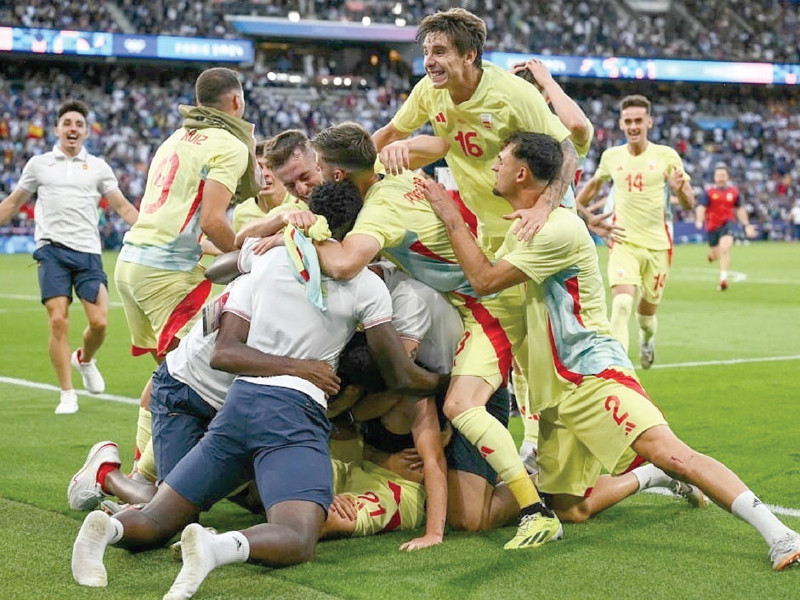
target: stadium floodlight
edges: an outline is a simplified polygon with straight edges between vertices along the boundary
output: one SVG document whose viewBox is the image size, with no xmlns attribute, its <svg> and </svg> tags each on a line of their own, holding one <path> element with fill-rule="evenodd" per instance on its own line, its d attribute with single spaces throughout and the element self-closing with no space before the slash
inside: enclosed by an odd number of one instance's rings
<svg viewBox="0 0 800 600">
<path fill-rule="evenodd" d="M 369 26 L 371 23 L 371 18 L 368 16 L 364 16 L 362 19 L 362 25 L 367 26 Z"/>
<path fill-rule="evenodd" d="M 272 72 L 268 72 L 267 75 L 267 79 L 270 81 L 274 81 L 278 78 L 277 77 L 276 73 Z"/>
<path fill-rule="evenodd" d="M 398 1 L 394 6 L 391 12 L 395 15 L 400 15 L 402 12 L 402 4 Z"/>
<path fill-rule="evenodd" d="M 323 77 L 321 80 L 321 83 L 326 86 L 329 85 L 329 80 L 327 77 Z"/>
<path fill-rule="evenodd" d="M 333 80 L 334 85 L 339 86 L 342 84 L 342 78 L 338 76 L 335 76 Z"/>
<path fill-rule="evenodd" d="M 343 81 L 343 84 L 346 86 L 350 86 L 352 83 L 352 81 L 350 77 L 345 77 Z"/>
<path fill-rule="evenodd" d="M 406 26 L 406 19 L 402 18 L 396 18 L 395 21 L 395 25 L 398 27 L 402 27 Z"/>
<path fill-rule="evenodd" d="M 288 20 L 291 22 L 299 22 L 300 18 L 300 16 L 299 12 L 295 11 L 290 11 L 288 14 Z"/>
</svg>

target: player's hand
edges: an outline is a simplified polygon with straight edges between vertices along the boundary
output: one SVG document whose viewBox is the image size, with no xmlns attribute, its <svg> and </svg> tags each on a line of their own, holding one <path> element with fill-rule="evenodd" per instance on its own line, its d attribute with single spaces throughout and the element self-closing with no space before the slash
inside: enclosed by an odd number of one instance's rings
<svg viewBox="0 0 800 600">
<path fill-rule="evenodd" d="M 426 534 L 425 536 L 417 538 L 402 544 L 398 549 L 402 551 L 412 551 L 441 544 L 443 541 L 443 535 L 439 534 Z"/>
<path fill-rule="evenodd" d="M 695 228 L 698 230 L 702 230 L 703 226 L 703 222 L 698 220 L 696 220 L 695 223 Z"/>
<path fill-rule="evenodd" d="M 535 58 L 532 58 L 524 63 L 518 63 L 512 67 L 512 72 L 515 74 L 524 69 L 529 71 L 534 78 L 537 84 L 543 88 L 554 81 L 546 65 L 541 61 Z"/>
<path fill-rule="evenodd" d="M 426 180 L 424 184 L 424 194 L 437 216 L 443 221 L 453 218 L 462 219 L 460 212 L 453 198 L 442 185 L 432 180 Z"/>
<path fill-rule="evenodd" d="M 356 521 L 358 508 L 355 499 L 351 496 L 342 494 L 334 495 L 333 501 L 329 508 L 329 512 L 333 512 L 342 518 L 352 521 Z"/>
<path fill-rule="evenodd" d="M 674 167 L 671 173 L 665 173 L 665 178 L 674 194 L 678 194 L 683 186 L 686 180 L 682 170 Z"/>
<path fill-rule="evenodd" d="M 520 220 L 511 227 L 511 234 L 517 234 L 518 240 L 527 242 L 537 233 L 539 232 L 545 223 L 550 213 L 550 209 L 545 202 L 537 202 L 535 206 L 531 208 L 518 210 L 503 216 L 504 219 L 511 220 L 519 219 Z"/>
<path fill-rule="evenodd" d="M 754 225 L 750 224 L 744 226 L 745 236 L 748 238 L 755 238 L 757 235 L 756 229 Z"/>
<path fill-rule="evenodd" d="M 408 448 L 398 452 L 390 454 L 386 459 L 384 466 L 389 470 L 407 479 L 416 480 L 423 474 L 423 463 L 421 457 L 415 448 Z"/>
<path fill-rule="evenodd" d="M 381 151 L 379 155 L 380 160 L 385 168 L 387 173 L 395 175 L 399 174 L 410 167 L 410 160 L 408 147 L 404 140 L 399 140 L 386 145 Z"/>
<path fill-rule="evenodd" d="M 620 242 L 626 239 L 625 228 L 614 224 L 613 219 L 613 211 L 603 214 L 591 214 L 587 215 L 587 227 L 593 233 L 606 241 Z"/>
<path fill-rule="evenodd" d="M 307 380 L 315 385 L 328 395 L 334 395 L 338 393 L 340 388 L 340 379 L 336 374 L 332 366 L 328 363 L 324 361 L 310 360 L 303 360 L 295 375 Z"/>
<path fill-rule="evenodd" d="M 260 238 L 258 242 L 254 243 L 252 247 L 252 253 L 255 255 L 262 255 L 277 246 L 284 245 L 283 234 L 275 234 L 267 237 Z"/>
<path fill-rule="evenodd" d="M 299 229 L 306 231 L 317 221 L 317 215 L 308 210 L 299 210 L 297 211 L 287 211 L 281 214 L 283 222 L 287 225 L 291 225 Z"/>
</svg>

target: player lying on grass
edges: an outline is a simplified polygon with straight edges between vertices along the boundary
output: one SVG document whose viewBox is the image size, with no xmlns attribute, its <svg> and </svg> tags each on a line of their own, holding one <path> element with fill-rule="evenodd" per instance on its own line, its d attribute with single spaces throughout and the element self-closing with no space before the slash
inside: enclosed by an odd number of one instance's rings
<svg viewBox="0 0 800 600">
<path fill-rule="evenodd" d="M 769 556 L 776 571 L 800 560 L 800 536 L 777 519 L 731 470 L 709 456 L 698 453 L 676 437 L 637 379 L 631 363 L 619 341 L 611 336 L 596 249 L 582 221 L 568 209 L 555 208 L 544 226 L 530 242 L 522 242 L 510 231 L 493 264 L 480 250 L 452 199 L 441 186 L 429 181 L 425 195 L 444 224 L 467 278 L 479 294 L 490 294 L 525 282 L 525 304 L 531 392 L 540 413 L 539 461 L 540 469 L 539 490 L 552 496 L 552 504 L 562 518 L 580 520 L 633 493 L 624 489 L 597 489 L 586 498 L 585 491 L 595 482 L 601 466 L 616 475 L 642 458 L 680 480 L 695 485 L 720 506 L 746 521 L 762 535 L 769 547 Z M 519 132 L 510 138 L 493 165 L 497 180 L 494 193 L 506 199 L 515 210 L 530 207 L 550 180 L 538 172 L 542 158 L 560 153 L 558 142 L 545 135 Z"/>
<path fill-rule="evenodd" d="M 334 370 L 338 355 L 358 323 L 363 323 L 368 343 L 390 387 L 412 393 L 435 393 L 447 380 L 412 364 L 391 324 L 391 298 L 379 278 L 366 270 L 349 283 L 320 278 L 311 266 L 311 251 L 306 239 L 293 230 L 288 233 L 291 250 L 305 255 L 306 260 L 298 265 L 286 248 L 276 248 L 256 261 L 251 278 L 234 289 L 225 306 L 211 364 L 217 368 L 240 374 L 228 392 L 226 403 L 213 420 L 204 438 L 176 465 L 143 510 L 126 510 L 111 518 L 100 510 L 88 514 L 73 546 L 72 573 L 79 585 L 107 586 L 103 556 L 108 543 L 136 550 L 158 547 L 189 523 L 181 536 L 183 567 L 166 598 L 190 598 L 211 570 L 220 565 L 248 560 L 277 567 L 311 561 L 332 495 L 332 478 L 328 440 L 330 425 L 325 415 L 326 396 L 339 390 Z M 254 471 L 267 522 L 246 530 L 213 535 L 194 522 L 200 513 L 248 479 Z M 361 202 L 356 194 L 343 193 L 325 200 L 320 210 L 329 221 L 337 238 L 351 229 Z M 310 380 L 276 374 L 264 355 L 327 361 L 330 371 Z M 310 269 L 307 283 L 300 273 Z"/>
</svg>

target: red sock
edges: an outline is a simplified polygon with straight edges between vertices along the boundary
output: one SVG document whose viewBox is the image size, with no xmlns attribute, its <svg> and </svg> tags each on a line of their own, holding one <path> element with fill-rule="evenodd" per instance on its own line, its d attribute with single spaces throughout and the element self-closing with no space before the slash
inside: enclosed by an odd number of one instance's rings
<svg viewBox="0 0 800 600">
<path fill-rule="evenodd" d="M 96 481 L 101 485 L 101 489 L 103 489 L 106 476 L 112 471 L 119 469 L 121 463 L 117 463 L 107 462 L 109 463 L 104 463 L 99 467 L 96 479 Z"/>
</svg>

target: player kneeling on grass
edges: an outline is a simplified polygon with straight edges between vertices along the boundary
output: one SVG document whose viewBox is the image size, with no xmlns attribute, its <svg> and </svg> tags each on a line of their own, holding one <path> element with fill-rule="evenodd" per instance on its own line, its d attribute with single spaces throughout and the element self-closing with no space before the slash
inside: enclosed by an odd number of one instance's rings
<svg viewBox="0 0 800 600">
<path fill-rule="evenodd" d="M 211 570 L 221 565 L 248 560 L 277 567 L 311 561 L 327 510 L 332 500 L 332 478 L 328 440 L 330 425 L 325 415 L 326 395 L 338 392 L 338 379 L 333 372 L 338 356 L 358 323 L 363 323 L 370 349 L 374 352 L 381 372 L 392 388 L 411 393 L 433 393 L 446 384 L 446 379 L 417 367 L 407 356 L 391 323 L 391 301 L 387 290 L 378 277 L 366 270 L 348 283 L 322 279 L 312 266 L 311 246 L 297 230 L 287 232 L 288 248 L 275 248 L 258 260 L 248 281 L 234 289 L 225 306 L 211 366 L 239 374 L 205 436 L 176 466 L 159 487 L 153 499 L 141 510 L 126 510 L 111 518 L 100 510 L 88 514 L 73 545 L 72 572 L 78 584 L 90 586 L 108 585 L 103 558 L 107 544 L 119 544 L 133 551 L 160 546 L 188 523 L 181 536 L 183 567 L 165 599 L 190 598 Z M 215 536 L 194 522 L 200 513 L 250 478 L 253 471 L 268 523 Z M 350 229 L 361 204 L 359 195 L 345 184 L 338 184 L 316 211 L 328 219 L 338 240 Z M 275 372 L 263 355 L 326 361 L 330 367 L 308 380 Z M 299 255 L 306 255 L 302 265 L 294 261 Z M 309 273 L 308 283 L 300 274 L 301 269 Z"/>
<path fill-rule="evenodd" d="M 530 384 L 540 417 L 539 459 L 541 491 L 552 495 L 553 506 L 564 520 L 582 520 L 637 490 L 612 485 L 586 496 L 585 468 L 602 466 L 612 473 L 618 473 L 640 457 L 678 479 L 697 486 L 716 503 L 756 528 L 766 541 L 774 570 L 780 570 L 800 560 L 800 536 L 777 519 L 731 470 L 715 460 L 697 452 L 678 439 L 644 391 L 621 344 L 611 336 L 596 249 L 582 221 L 569 210 L 556 207 L 539 233 L 530 242 L 522 242 L 510 231 L 492 264 L 478 248 L 453 200 L 440 185 L 428 181 L 425 195 L 446 226 L 458 259 L 474 289 L 483 296 L 524 282 Z M 508 201 L 515 211 L 531 207 L 558 169 L 542 167 L 558 162 L 559 144 L 543 134 L 517 133 L 510 138 L 493 165 L 497 178 L 495 193 Z"/>
</svg>

